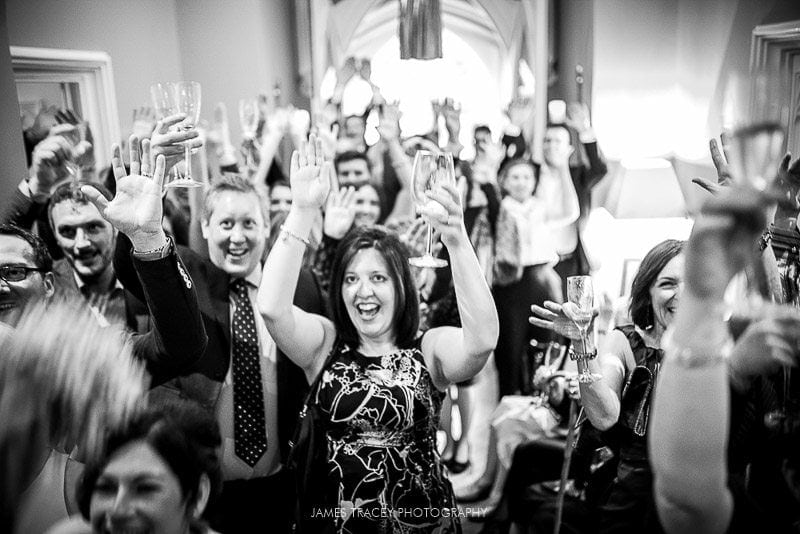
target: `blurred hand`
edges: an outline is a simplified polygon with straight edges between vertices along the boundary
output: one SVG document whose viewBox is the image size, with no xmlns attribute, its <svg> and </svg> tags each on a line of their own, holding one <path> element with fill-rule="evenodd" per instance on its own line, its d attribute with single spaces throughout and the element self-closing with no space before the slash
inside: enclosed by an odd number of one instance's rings
<svg viewBox="0 0 800 534">
<path fill-rule="evenodd" d="M 585 103 L 571 102 L 567 107 L 566 125 L 575 130 L 579 135 L 588 132 L 591 128 L 590 117 L 588 107 Z"/>
<path fill-rule="evenodd" d="M 68 161 L 72 160 L 72 144 L 61 135 L 47 137 L 35 146 L 32 156 L 32 164 L 29 170 L 28 186 L 33 196 L 49 196 L 51 191 L 56 184 L 70 176 L 66 166 Z"/>
<path fill-rule="evenodd" d="M 368 82 L 371 82 L 371 62 L 369 58 L 361 58 L 358 64 L 358 72 L 362 79 Z"/>
<path fill-rule="evenodd" d="M 345 61 L 337 75 L 337 84 L 346 85 L 355 75 L 357 71 L 357 66 L 356 61 L 354 57 L 350 56 Z"/>
<path fill-rule="evenodd" d="M 330 191 L 336 187 L 336 179 L 332 164 L 325 162 L 324 153 L 321 140 L 316 135 L 312 134 L 305 146 L 293 152 L 291 160 L 290 182 L 292 193 L 292 207 L 319 209 L 325 204 Z"/>
<path fill-rule="evenodd" d="M 509 104 L 506 113 L 512 125 L 524 131 L 532 122 L 534 114 L 534 104 L 533 100 L 527 97 L 523 97 L 517 96 Z"/>
<path fill-rule="evenodd" d="M 728 362 L 734 385 L 746 388 L 754 377 L 772 375 L 784 366 L 795 367 L 800 363 L 800 313 L 797 309 L 787 306 L 782 306 L 769 312 L 767 317 L 750 325 L 736 343 L 730 355 Z"/>
<path fill-rule="evenodd" d="M 460 119 L 461 109 L 460 105 L 456 105 L 453 99 L 447 98 L 441 108 L 441 113 L 444 118 L 446 128 L 450 136 L 450 138 L 457 141 L 461 126 Z"/>
<path fill-rule="evenodd" d="M 137 250 L 151 250 L 163 244 L 165 239 L 161 224 L 163 215 L 162 192 L 166 163 L 164 155 L 156 156 L 153 177 L 149 176 L 151 172 L 151 145 L 149 140 L 142 141 L 140 154 L 140 144 L 135 135 L 129 138 L 131 175 L 126 174 L 119 144 L 113 145 L 112 166 L 116 182 L 116 194 L 113 200 L 109 201 L 96 189 L 89 185 L 82 186 L 81 190 L 98 209 L 104 218 L 118 230 L 129 237 Z"/>
<path fill-rule="evenodd" d="M 722 151 L 715 138 L 709 141 L 709 147 L 713 163 L 717 172 L 717 184 L 703 178 L 696 178 L 691 181 L 707 191 L 713 194 L 717 194 L 725 187 L 731 185 L 731 179 L 730 170 L 727 162 L 729 161 L 728 155 L 729 137 L 724 131 L 720 137 L 722 147 Z"/>
<path fill-rule="evenodd" d="M 148 106 L 133 109 L 133 121 L 132 134 L 141 140 L 150 138 L 156 126 L 156 118 L 154 109 Z"/>
<path fill-rule="evenodd" d="M 400 136 L 400 131 L 399 120 L 402 115 L 399 108 L 399 101 L 383 104 L 383 110 L 379 118 L 379 123 L 377 129 L 382 139 L 389 141 L 399 140 Z"/>
<path fill-rule="evenodd" d="M 184 121 L 186 115 L 181 113 L 163 118 L 158 121 L 150 139 L 150 168 L 155 167 L 155 159 L 160 155 L 165 156 L 165 167 L 167 172 L 176 164 L 184 158 L 185 147 L 183 143 L 188 141 L 193 149 L 203 145 L 196 127 L 189 130 L 180 130 L 170 131 L 170 128 Z"/>
<path fill-rule="evenodd" d="M 355 218 L 355 189 L 352 187 L 348 187 L 337 190 L 331 190 L 326 203 L 324 218 L 323 230 L 326 235 L 335 239 L 342 239 L 352 226 Z"/>
<path fill-rule="evenodd" d="M 704 204 L 699 215 L 696 219 L 686 247 L 685 273 L 684 278 L 686 291 L 701 299 L 721 300 L 732 277 L 755 259 L 756 240 L 766 226 L 766 209 L 775 199 L 750 189 L 735 187 L 726 187 Z"/>
</svg>

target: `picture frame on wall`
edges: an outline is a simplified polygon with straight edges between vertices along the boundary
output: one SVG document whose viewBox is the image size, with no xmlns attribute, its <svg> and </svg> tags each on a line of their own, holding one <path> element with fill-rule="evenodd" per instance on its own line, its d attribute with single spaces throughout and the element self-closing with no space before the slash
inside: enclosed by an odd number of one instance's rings
<svg viewBox="0 0 800 534">
<path fill-rule="evenodd" d="M 106 52 L 97 51 L 10 46 L 10 51 L 23 131 L 32 132 L 38 136 L 45 135 L 48 128 L 56 124 L 55 113 L 59 110 L 70 111 L 91 129 L 97 171 L 110 165 L 111 145 L 121 139 L 119 119 L 113 77 L 111 58 Z"/>
</svg>

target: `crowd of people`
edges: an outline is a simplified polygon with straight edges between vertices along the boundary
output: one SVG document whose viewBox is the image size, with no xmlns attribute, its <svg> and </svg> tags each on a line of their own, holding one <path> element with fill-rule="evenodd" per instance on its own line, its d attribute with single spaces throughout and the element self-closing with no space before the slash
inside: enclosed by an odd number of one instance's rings
<svg viewBox="0 0 800 534">
<path fill-rule="evenodd" d="M 21 533 L 136 532 L 190 533 L 289 532 L 461 532 L 465 521 L 482 520 L 482 532 L 710 532 L 800 532 L 800 391 L 791 371 L 800 357 L 798 274 L 800 162 L 784 158 L 773 190 L 758 192 L 731 184 L 722 148 L 710 143 L 720 182 L 699 184 L 714 194 L 697 214 L 690 240 L 660 242 L 645 255 L 631 286 L 628 309 L 615 320 L 607 309 L 597 310 L 586 337 L 578 329 L 579 309 L 565 298 L 567 278 L 593 272 L 582 238 L 596 186 L 608 172 L 584 103 L 569 104 L 565 121 L 546 125 L 540 163 L 531 159 L 532 101 L 518 97 L 507 107 L 508 129 L 501 135 L 483 124 L 473 128 L 474 159 L 462 158 L 460 107 L 451 99 L 432 103 L 448 134 L 403 135 L 398 102 L 387 102 L 371 80 L 369 62 L 349 59 L 340 70 L 334 94 L 317 118 L 260 96 L 258 131 L 233 148 L 226 109 L 218 104 L 210 126 L 176 129 L 186 117 L 137 110 L 134 135 L 112 149 L 110 169 L 96 169 L 89 126 L 69 110 L 58 110 L 47 132 L 26 132 L 30 171 L 0 213 L 0 461 L 0 531 Z M 498 392 L 484 472 L 472 487 L 455 493 L 451 478 L 469 468 L 471 416 L 476 377 L 494 365 Z M 414 191 L 414 157 L 418 150 L 449 152 L 455 161 L 452 178 Z M 341 115 L 343 87 L 356 75 L 371 83 L 373 98 L 362 115 Z M 732 317 L 725 292 L 738 283 L 760 290 L 763 303 Z M 166 187 L 186 171 L 185 146 L 195 150 L 190 169 L 202 188 Z M 431 270 L 408 263 L 428 248 L 449 266 Z M 369 116 L 377 118 L 379 140 L 368 146 L 365 134 Z M 490 495 L 491 505 L 474 517 L 468 504 Z M 291 147 L 291 161 L 281 162 L 284 147 Z M 578 380 L 576 360 L 589 368 Z"/>
</svg>

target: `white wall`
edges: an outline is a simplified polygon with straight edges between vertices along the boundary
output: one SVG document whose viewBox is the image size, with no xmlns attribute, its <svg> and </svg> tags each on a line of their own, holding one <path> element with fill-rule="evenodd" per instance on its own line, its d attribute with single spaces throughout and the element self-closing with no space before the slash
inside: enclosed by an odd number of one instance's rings
<svg viewBox="0 0 800 534">
<path fill-rule="evenodd" d="M 132 109 L 150 103 L 149 87 L 152 82 L 191 79 L 203 85 L 203 118 L 212 119 L 214 103 L 224 101 L 228 104 L 234 143 L 239 141 L 237 110 L 238 98 L 255 95 L 260 90 L 269 88 L 280 79 L 287 102 L 295 100 L 295 41 L 291 0 L 136 0 L 6 0 L 10 45 L 56 48 L 101 50 L 111 54 L 122 133 L 126 136 L 132 124 Z"/>
<path fill-rule="evenodd" d="M 149 103 L 149 85 L 155 81 L 180 79 L 181 65 L 174 0 L 139 0 L 135 2 L 121 0 L 6 0 L 8 30 L 10 45 L 52 48 L 61 48 L 105 51 L 111 55 L 114 74 L 116 95 L 123 135 L 127 135 L 132 125 L 132 109 Z"/>
</svg>

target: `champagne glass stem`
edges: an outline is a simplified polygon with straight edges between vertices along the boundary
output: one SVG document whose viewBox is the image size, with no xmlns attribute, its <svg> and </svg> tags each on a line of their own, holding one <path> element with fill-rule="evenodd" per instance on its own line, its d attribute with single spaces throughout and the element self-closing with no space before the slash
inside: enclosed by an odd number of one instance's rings
<svg viewBox="0 0 800 534">
<path fill-rule="evenodd" d="M 431 256 L 432 246 L 433 231 L 432 226 L 429 222 L 427 225 L 426 254 L 427 256 Z"/>
<path fill-rule="evenodd" d="M 187 141 L 185 145 L 185 154 L 186 168 L 185 179 L 190 180 L 192 179 L 191 170 L 191 148 Z"/>
</svg>

